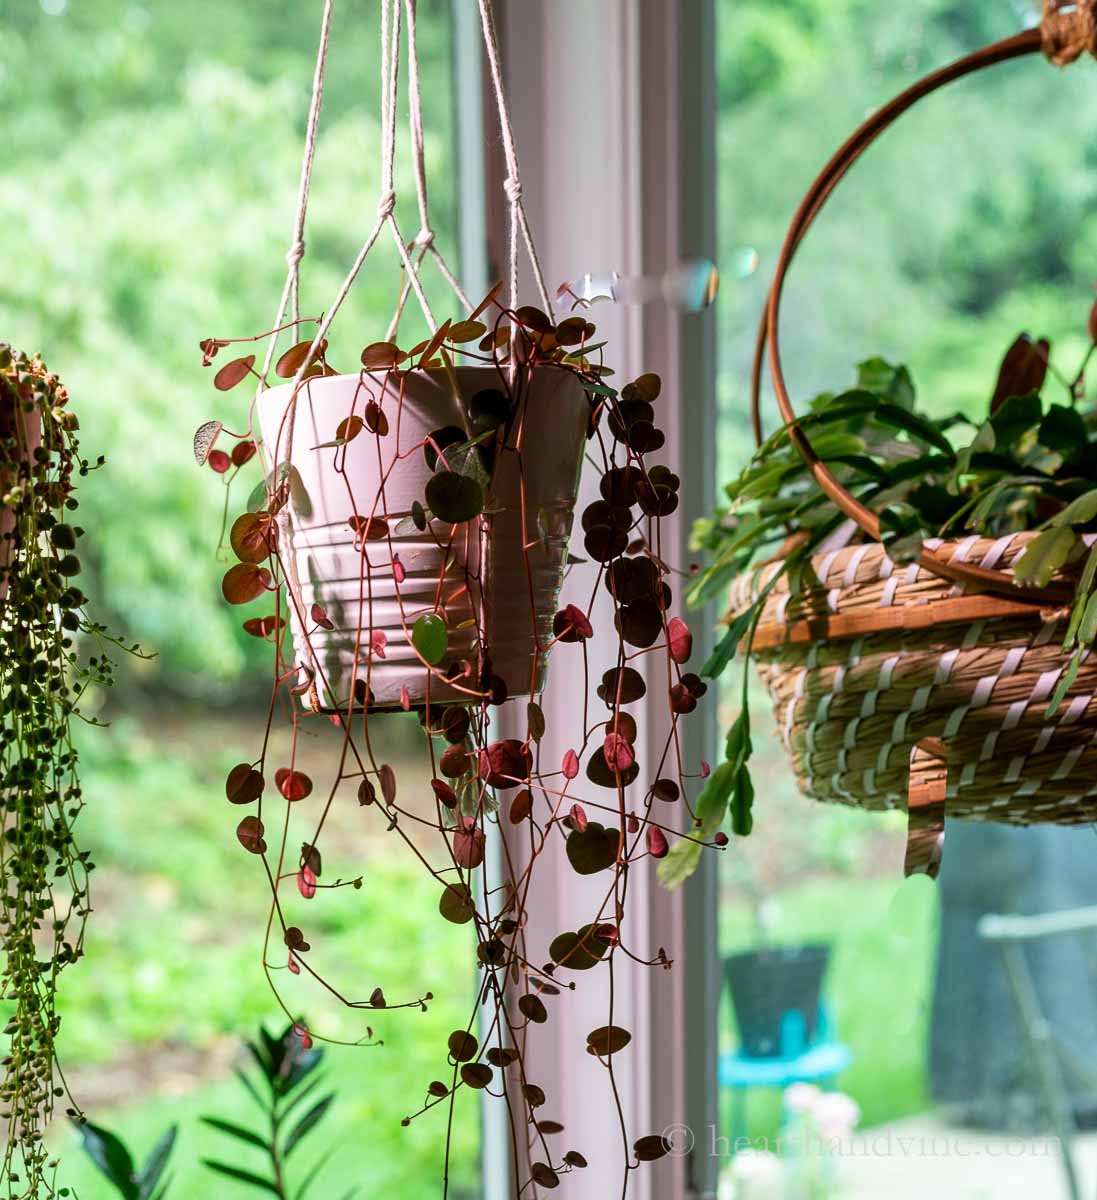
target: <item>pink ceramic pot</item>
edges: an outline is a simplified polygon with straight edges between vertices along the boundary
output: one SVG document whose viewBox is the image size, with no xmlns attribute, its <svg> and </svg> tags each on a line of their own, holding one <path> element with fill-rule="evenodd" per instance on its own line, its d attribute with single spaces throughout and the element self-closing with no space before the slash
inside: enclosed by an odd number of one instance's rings
<svg viewBox="0 0 1097 1200">
<path fill-rule="evenodd" d="M 321 708 L 345 704 L 355 680 L 367 680 L 375 707 L 398 706 L 404 686 L 413 705 L 430 703 L 470 702 L 473 698 L 440 677 L 452 663 L 468 660 L 476 673 L 462 682 L 475 689 L 482 662 L 475 628 L 484 628 L 492 672 L 504 680 L 510 695 L 528 695 L 544 686 L 545 652 L 534 667 L 534 637 L 544 647 L 551 639 L 591 410 L 576 376 L 562 369 L 538 368 L 525 392 L 521 439 L 529 570 L 523 555 L 522 484 L 516 453 L 498 452 L 483 516 L 455 526 L 433 519 L 427 532 L 416 531 L 408 520 L 414 500 L 423 505 L 432 472 L 420 447 L 426 437 L 445 427 L 464 427 L 462 409 L 478 391 L 500 387 L 499 375 L 492 366 L 456 369 L 458 399 L 445 372 L 415 372 L 385 392 L 369 376 L 347 375 L 312 379 L 299 392 L 291 458 L 296 474 L 289 504 L 290 544 L 281 543 L 281 557 L 294 556 L 306 616 L 314 603 L 321 605 L 335 629 L 302 628 L 296 611 L 290 617 L 298 662 L 314 670 Z M 286 417 L 292 390 L 289 384 L 268 389 L 259 400 L 260 423 L 269 458 L 285 461 Z M 446 621 L 449 649 L 431 673 L 411 643 L 412 626 L 419 615 L 438 612 Z M 363 415 L 371 397 L 382 406 L 389 429 L 380 439 L 366 429 L 342 448 L 323 447 L 346 417 Z M 354 517 L 387 516 L 388 535 L 363 542 L 348 523 Z M 514 421 L 507 445 L 515 446 L 519 421 Z M 370 647 L 383 639 L 384 657 Z"/>
</svg>

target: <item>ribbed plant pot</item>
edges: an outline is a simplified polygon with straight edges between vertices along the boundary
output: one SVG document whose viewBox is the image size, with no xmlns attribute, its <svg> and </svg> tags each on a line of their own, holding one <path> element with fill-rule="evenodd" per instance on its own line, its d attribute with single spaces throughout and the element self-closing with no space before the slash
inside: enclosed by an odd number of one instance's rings
<svg viewBox="0 0 1097 1200">
<path fill-rule="evenodd" d="M 0 439 L 7 443 L 13 436 L 18 446 L 19 462 L 30 462 L 32 454 L 41 444 L 41 415 L 36 405 L 30 412 L 19 412 L 9 395 L 0 392 Z M 12 508 L 5 506 L 0 508 L 0 601 L 5 600 L 8 590 L 8 570 L 15 548 L 15 542 L 10 536 L 15 527 L 15 517 Z M 7 494 L 18 479 L 9 468 L 0 466 L 0 497 Z"/>
<path fill-rule="evenodd" d="M 756 1058 L 778 1057 L 782 1054 L 781 1033 L 786 1014 L 797 1011 L 802 1015 L 808 1045 L 816 1035 L 821 988 L 831 948 L 824 943 L 799 946 L 769 947 L 724 958 L 723 965 L 734 1007 L 743 1053 Z"/>
<path fill-rule="evenodd" d="M 409 519 L 414 501 L 424 506 L 427 486 L 434 472 L 421 447 L 425 438 L 447 427 L 467 428 L 468 401 L 481 390 L 501 388 L 500 375 L 493 366 L 456 368 L 457 397 L 446 371 L 413 372 L 384 388 L 368 374 L 309 379 L 298 394 L 291 452 L 288 544 L 283 530 L 279 548 L 283 562 L 292 557 L 300 587 L 300 603 L 289 608 L 297 661 L 316 675 L 311 704 L 327 711 L 345 705 L 359 681 L 367 685 L 370 707 L 471 702 L 486 670 L 504 681 L 510 697 L 540 691 L 566 559 L 591 404 L 574 373 L 550 367 L 538 368 L 526 386 L 503 448 L 497 448 L 483 515 L 455 526 L 432 518 L 426 531 L 417 530 Z M 259 419 L 268 456 L 284 463 L 292 386 L 269 388 L 259 399 Z M 447 654 L 431 667 L 424 662 L 411 640 L 416 619 L 432 612 L 446 620 Z M 342 447 L 329 447 L 341 422 L 352 415 L 363 416 L 371 398 L 382 407 L 389 430 L 381 437 L 366 428 Z M 362 540 L 351 524 L 353 518 L 384 518 L 388 532 L 375 540 Z M 335 628 L 317 628 L 308 613 L 318 603 Z M 445 677 L 465 662 L 474 670 L 452 684 Z"/>
</svg>

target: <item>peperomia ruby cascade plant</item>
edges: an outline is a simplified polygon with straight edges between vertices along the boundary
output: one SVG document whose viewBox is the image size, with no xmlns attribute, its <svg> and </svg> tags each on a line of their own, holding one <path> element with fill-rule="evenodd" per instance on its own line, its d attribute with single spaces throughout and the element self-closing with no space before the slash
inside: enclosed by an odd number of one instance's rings
<svg viewBox="0 0 1097 1200">
<path fill-rule="evenodd" d="M 688 788 L 708 767 L 683 761 L 678 725 L 707 689 L 689 664 L 693 642 L 685 622 L 672 614 L 672 571 L 663 558 L 662 521 L 678 508 L 679 478 L 650 459 L 665 442 L 656 420 L 661 381 L 650 373 L 616 389 L 585 309 L 556 322 L 538 308 L 504 306 L 497 286 L 471 314 L 408 350 L 386 341 L 365 347 L 357 371 L 340 375 L 325 341 L 303 340 L 284 353 L 274 370 L 288 385 L 259 390 L 247 425 L 236 435 L 209 421 L 196 436 L 196 456 L 233 485 L 240 473 L 264 467 L 244 508 L 225 527 L 235 561 L 223 576 L 225 599 L 246 609 L 244 629 L 269 644 L 272 668 L 267 724 L 256 759 L 235 766 L 225 782 L 228 802 L 246 809 L 235 834 L 272 890 L 262 967 L 287 1013 L 299 1003 L 281 999 L 286 975 L 305 975 L 376 1022 L 380 1011 L 425 1009 L 432 995 L 390 999 L 381 980 L 330 980 L 322 909 L 332 888 L 363 885 L 361 870 L 325 839 L 334 805 L 360 806 L 360 819 L 404 847 L 436 884 L 441 918 L 470 930 L 479 986 L 466 1023 L 437 1048 L 439 1071 L 412 1105 L 405 1123 L 436 1112 L 450 1128 L 460 1100 L 485 1088 L 509 1097 L 516 1195 L 533 1183 L 552 1188 L 618 1129 L 624 1144 L 623 1191 L 639 1165 L 668 1151 L 660 1134 L 623 1128 L 615 1072 L 633 1034 L 615 1022 L 611 987 L 606 1019 L 575 1050 L 597 1056 L 607 1074 L 607 1129 L 579 1131 L 543 1117 L 547 1095 L 527 1069 L 527 1040 L 593 971 L 612 972 L 620 957 L 668 969 L 665 952 L 649 956 L 631 941 L 629 878 L 664 858 L 674 841 L 698 839 Z M 542 864 L 560 861 L 603 884 L 584 921 L 540 946 L 526 935 Z M 423 728 L 430 793 L 412 795 L 385 754 L 391 712 L 415 711 Z M 555 666 L 578 685 L 571 730 L 553 730 L 555 743 L 570 746 L 558 761 L 545 755 L 546 715 L 538 701 L 550 649 Z M 596 585 L 575 593 L 567 582 L 572 509 L 582 460 L 600 475 L 600 496 L 581 513 L 583 556 L 597 564 Z M 317 721 L 330 721 L 342 734 L 327 779 L 312 779 L 299 768 L 298 738 Z M 631 711 L 651 688 L 668 715 L 665 742 L 644 748 Z M 213 381 L 220 391 L 261 374 L 251 353 L 221 366 Z M 526 697 L 521 729 L 499 738 L 492 721 L 508 698 Z M 588 646 L 614 646 L 614 667 L 591 679 Z M 288 754 L 272 762 L 271 729 L 277 713 L 289 723 Z M 502 883 L 489 879 L 485 850 L 490 838 L 502 843 Z M 613 624 L 594 625 L 595 600 L 604 591 L 612 601 Z M 201 344 L 206 365 L 230 343 L 211 338 Z M 325 1037 L 323 1029 L 301 1029 L 304 1041 Z"/>
</svg>

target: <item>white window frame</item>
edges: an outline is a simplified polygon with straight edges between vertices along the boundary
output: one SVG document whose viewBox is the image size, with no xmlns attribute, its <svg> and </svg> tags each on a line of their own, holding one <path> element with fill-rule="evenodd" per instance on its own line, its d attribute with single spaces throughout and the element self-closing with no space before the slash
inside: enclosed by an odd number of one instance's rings
<svg viewBox="0 0 1097 1200">
<path fill-rule="evenodd" d="M 716 259 L 715 182 L 715 0 L 551 0 L 496 0 L 502 54 L 522 169 L 525 204 L 550 286 L 588 271 L 614 269 L 626 274 L 661 272 L 685 257 Z M 705 854 L 698 873 L 680 893 L 667 894 L 642 867 L 630 881 L 632 940 L 665 950 L 675 964 L 671 972 L 638 967 L 617 956 L 618 1020 L 633 1031 L 635 1049 L 620 1072 L 627 1121 L 635 1136 L 677 1127 L 691 1131 L 693 1150 L 634 1172 L 628 1193 L 636 1200 L 711 1200 L 716 1191 L 716 1025 L 720 980 L 717 940 L 716 855 Z M 599 307 L 592 315 L 613 348 L 611 360 L 622 379 L 652 369 L 664 378 L 659 410 L 667 441 L 664 458 L 682 478 L 681 503 L 671 530 L 678 565 L 689 563 L 688 536 L 694 518 L 710 509 L 715 492 L 715 312 L 687 316 L 656 304 L 633 308 Z M 579 1148 L 589 1147 L 590 1166 L 567 1180 L 571 1200 L 602 1200 L 619 1194 L 622 1164 L 603 1072 L 584 1050 L 586 1031 L 605 1020 L 604 971 L 562 1002 L 531 1047 L 533 1071 Z M 498 140 L 475 45 L 478 21 L 475 0 L 454 0 L 462 272 L 472 289 L 504 261 L 506 221 Z M 543 862 L 528 932 L 534 944 L 547 943 L 581 909 L 583 886 L 561 854 L 556 872 Z M 503 1200 L 514 1194 L 505 1111 L 489 1102 L 484 1109 L 482 1197 Z M 570 729 L 575 690 L 556 660 L 544 701 L 550 731 Z M 715 758 L 716 722 L 699 715 L 681 725 L 688 761 Z M 659 687 L 634 713 L 650 747 L 667 718 Z M 713 613 L 693 614 L 697 663 L 709 650 Z M 501 725 L 513 720 L 524 736 L 524 715 L 503 715 Z M 480 250 L 485 233 L 489 273 Z M 567 748 L 551 744 L 547 756 Z"/>
</svg>

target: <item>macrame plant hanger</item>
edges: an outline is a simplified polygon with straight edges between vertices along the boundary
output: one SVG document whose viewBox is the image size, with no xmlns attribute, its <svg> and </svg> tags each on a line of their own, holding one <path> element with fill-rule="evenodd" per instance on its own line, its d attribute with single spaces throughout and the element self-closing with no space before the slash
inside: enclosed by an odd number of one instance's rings
<svg viewBox="0 0 1097 1200">
<path fill-rule="evenodd" d="M 381 185 L 375 221 L 338 290 L 292 380 L 293 395 L 279 447 L 268 447 L 262 458 L 268 489 L 273 493 L 279 479 L 289 475 L 298 395 L 306 374 L 368 256 L 387 226 L 400 257 L 404 278 L 385 340 L 394 339 L 409 294 L 413 291 L 432 335 L 440 328 L 420 281 L 420 269 L 428 254 L 466 312 L 474 308 L 439 250 L 430 220 L 416 29 L 416 0 L 380 0 Z M 497 35 L 490 0 L 479 0 L 482 34 L 499 122 L 507 171 L 503 186 L 509 207 L 508 282 L 511 308 L 517 305 L 521 247 L 525 249 L 544 311 L 554 320 L 554 311 L 523 203 L 518 153 L 505 90 Z M 252 408 L 266 386 L 280 333 L 289 311 L 295 326 L 300 319 L 300 268 L 306 252 L 305 232 L 335 0 L 325 0 L 312 88 L 291 245 L 286 254 L 287 273 L 268 342 Z M 402 14 L 406 14 L 410 143 L 420 223 L 419 232 L 406 244 L 396 219 L 395 157 Z M 305 620 L 301 586 L 293 554 L 286 556 L 286 584 L 299 619 Z M 291 534 L 289 509 L 283 509 L 278 518 L 281 535 L 289 542 Z"/>
</svg>

